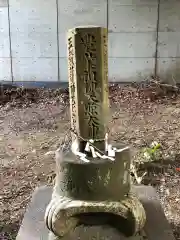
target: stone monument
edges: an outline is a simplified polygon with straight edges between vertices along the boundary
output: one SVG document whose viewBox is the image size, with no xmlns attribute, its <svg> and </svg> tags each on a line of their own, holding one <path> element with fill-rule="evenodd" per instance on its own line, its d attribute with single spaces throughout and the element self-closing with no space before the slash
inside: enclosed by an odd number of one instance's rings
<svg viewBox="0 0 180 240">
<path fill-rule="evenodd" d="M 131 193 L 130 172 L 130 166 L 131 160 L 129 152 L 129 148 L 123 148 L 119 146 L 112 147 L 108 142 L 106 131 L 109 104 L 108 103 L 108 76 L 107 33 L 107 29 L 98 27 L 82 27 L 70 30 L 68 36 L 69 87 L 70 97 L 71 123 L 73 144 L 71 149 L 67 154 L 57 153 L 56 159 L 57 169 L 56 181 L 51 201 L 47 208 L 45 218 L 48 229 L 52 232 L 50 235 L 49 240 L 60 237 L 59 239 L 66 236 L 69 232 L 74 231 L 79 224 L 86 224 L 88 217 L 96 221 L 97 217 L 103 214 L 107 221 L 113 222 L 113 217 L 117 220 L 116 227 L 122 232 L 128 236 L 133 236 L 144 227 L 146 217 L 144 209 L 137 197 Z M 118 224 L 118 218 L 126 223 L 126 228 Z"/>
<path fill-rule="evenodd" d="M 68 61 L 70 105 L 72 136 L 72 147 L 66 154 L 61 151 L 56 151 L 56 176 L 55 183 L 52 192 L 50 188 L 41 188 L 35 193 L 31 204 L 27 211 L 17 238 L 17 240 L 77 240 L 94 239 L 103 240 L 110 239 L 117 240 L 122 239 L 140 240 L 144 239 L 153 240 L 173 240 L 174 238 L 152 187 L 139 186 L 135 187 L 131 185 L 130 172 L 131 159 L 128 147 L 109 143 L 106 128 L 109 107 L 108 98 L 108 70 L 107 29 L 99 27 L 78 27 L 69 31 L 68 38 Z M 112 230 L 108 230 L 109 225 Z"/>
</svg>

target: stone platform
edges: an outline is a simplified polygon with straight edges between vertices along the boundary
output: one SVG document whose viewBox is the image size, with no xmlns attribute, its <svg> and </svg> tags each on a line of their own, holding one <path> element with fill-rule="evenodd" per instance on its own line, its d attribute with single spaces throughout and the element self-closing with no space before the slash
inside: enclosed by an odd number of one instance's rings
<svg viewBox="0 0 180 240">
<path fill-rule="evenodd" d="M 114 240 L 146 240 L 175 240 L 172 231 L 168 222 L 165 216 L 158 197 L 156 193 L 155 189 L 149 186 L 135 186 L 132 191 L 136 192 L 144 207 L 146 212 L 147 220 L 144 230 L 136 236 L 129 238 L 127 238 L 122 235 L 115 229 L 111 228 L 108 226 L 87 226 L 83 227 L 81 226 L 77 227 L 75 231 L 62 239 L 63 240 Z M 51 200 L 52 192 L 52 188 L 48 187 L 41 187 L 34 191 L 31 203 L 29 205 L 26 212 L 16 240 L 48 240 L 48 230 L 44 222 L 44 216 L 46 207 Z"/>
</svg>

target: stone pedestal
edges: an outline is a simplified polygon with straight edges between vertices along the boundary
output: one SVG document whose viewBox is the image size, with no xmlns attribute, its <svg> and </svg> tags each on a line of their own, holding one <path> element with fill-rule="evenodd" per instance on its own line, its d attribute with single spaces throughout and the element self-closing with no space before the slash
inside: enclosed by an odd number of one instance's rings
<svg viewBox="0 0 180 240">
<path fill-rule="evenodd" d="M 129 194 L 131 186 L 130 172 L 129 172 L 131 161 L 129 148 L 125 148 L 122 152 L 116 152 L 115 161 L 107 159 L 88 157 L 89 162 L 85 162 L 81 160 L 79 156 L 74 155 L 71 151 L 65 155 L 57 154 L 56 165 L 56 181 L 54 191 L 58 196 L 63 196 L 74 200 L 91 201 L 119 201 Z"/>
<path fill-rule="evenodd" d="M 57 176 L 51 201 L 46 210 L 45 220 L 48 228 L 52 233 L 49 238 L 51 240 L 56 237 L 64 237 L 69 233 L 74 231 L 77 226 L 89 224 L 90 225 L 96 224 L 101 225 L 105 223 L 114 227 L 127 236 L 133 236 L 143 228 L 145 223 L 146 218 L 144 208 L 138 199 L 131 191 L 130 175 L 129 171 L 130 167 L 130 159 L 129 150 L 128 148 L 120 152 L 116 152 L 115 161 L 110 160 L 96 159 L 89 157 L 90 162 L 84 162 L 77 157 L 72 152 L 56 160 L 58 164 L 57 169 Z"/>
<path fill-rule="evenodd" d="M 69 233 L 66 237 L 60 238 L 62 240 L 115 240 L 175 240 L 172 231 L 168 222 L 165 216 L 158 197 L 155 190 L 150 186 L 132 186 L 132 190 L 133 194 L 137 195 L 143 205 L 146 213 L 147 219 L 145 226 L 142 231 L 131 237 L 127 237 L 115 229 L 110 226 L 106 225 L 96 226 L 78 226 L 73 232 Z M 52 196 L 52 191 L 51 187 L 41 187 L 37 188 L 33 194 L 32 199 L 28 206 L 17 237 L 16 240 L 48 240 L 49 234 L 51 234 L 51 240 L 58 240 L 60 239 L 52 234 L 54 233 L 49 233 L 48 229 L 44 221 L 44 216 L 46 208 Z"/>
</svg>

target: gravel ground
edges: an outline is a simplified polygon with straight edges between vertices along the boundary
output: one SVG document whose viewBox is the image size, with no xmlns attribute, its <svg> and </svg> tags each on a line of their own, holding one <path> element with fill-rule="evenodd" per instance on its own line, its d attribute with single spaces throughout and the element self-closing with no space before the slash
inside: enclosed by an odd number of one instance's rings
<svg viewBox="0 0 180 240">
<path fill-rule="evenodd" d="M 56 90 L 12 89 L 10 90 L 2 90 L 0 96 L 0 171 L 0 240 L 15 239 L 15 238 L 26 207 L 30 199 L 31 194 L 35 187 L 41 184 L 51 184 L 51 180 L 55 165 L 53 151 L 59 147 L 66 140 L 64 136 L 69 136 L 69 114 L 68 91 L 60 89 Z M 149 146 L 154 140 L 162 145 L 162 155 L 160 159 L 153 163 L 148 163 L 141 166 L 140 171 L 149 171 L 143 182 L 145 184 L 150 184 L 154 186 L 159 194 L 164 210 L 168 220 L 171 224 L 177 240 L 180 239 L 180 172 L 176 170 L 180 165 L 180 97 L 179 92 L 167 87 L 154 85 L 128 86 L 112 85 L 110 88 L 110 119 L 108 127 L 111 139 L 131 146 L 132 158 L 136 160 L 143 147 Z"/>
</svg>

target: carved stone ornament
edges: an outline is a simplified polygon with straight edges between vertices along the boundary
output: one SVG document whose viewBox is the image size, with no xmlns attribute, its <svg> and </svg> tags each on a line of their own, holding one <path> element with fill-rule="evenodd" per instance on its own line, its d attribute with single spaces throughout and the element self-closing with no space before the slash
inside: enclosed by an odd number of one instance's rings
<svg viewBox="0 0 180 240">
<path fill-rule="evenodd" d="M 63 197 L 58 197 L 53 199 L 50 203 L 47 208 L 45 217 L 47 226 L 49 230 L 53 232 L 56 236 L 60 237 L 64 236 L 75 229 L 78 225 L 83 224 L 80 216 L 87 213 L 103 213 L 112 214 L 117 216 L 122 219 L 123 218 L 126 223 L 126 227 L 128 230 L 127 236 L 132 236 L 138 233 L 144 226 L 146 219 L 144 209 L 139 200 L 136 196 L 130 195 L 120 202 L 108 201 L 97 202 L 93 201 L 83 201 L 73 200 L 69 198 Z M 123 232 L 123 229 L 117 224 L 117 228 Z"/>
<path fill-rule="evenodd" d="M 137 197 L 130 193 L 130 179 L 128 170 L 130 163 L 129 149 L 125 148 L 124 150 L 116 153 L 115 157 L 115 161 L 98 159 L 94 160 L 90 158 L 91 162 L 86 162 L 82 161 L 72 153 L 69 153 L 64 156 L 62 154 L 56 155 L 57 175 L 52 199 L 46 210 L 45 219 L 47 227 L 51 231 L 57 236 L 62 237 L 75 229 L 78 225 L 83 224 L 82 216 L 88 214 L 101 213 L 105 213 L 110 216 L 114 216 L 124 220 L 130 236 L 134 235 L 144 227 L 146 216 L 142 205 Z M 120 223 L 120 226 L 115 226 L 123 231 Z"/>
</svg>

